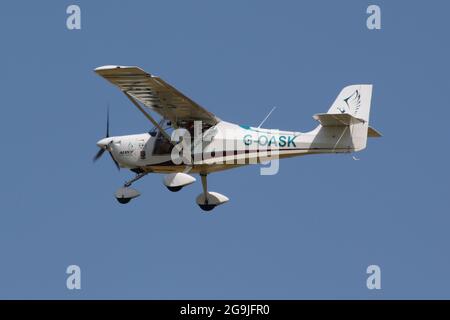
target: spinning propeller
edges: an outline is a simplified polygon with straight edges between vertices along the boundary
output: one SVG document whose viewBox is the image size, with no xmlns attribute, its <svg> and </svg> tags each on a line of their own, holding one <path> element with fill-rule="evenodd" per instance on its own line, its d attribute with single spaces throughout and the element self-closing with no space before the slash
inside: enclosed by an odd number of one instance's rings
<svg viewBox="0 0 450 320">
<path fill-rule="evenodd" d="M 93 160 L 95 162 L 100 158 L 101 158 L 105 151 L 108 151 L 111 158 L 115 164 L 118 170 L 120 170 L 120 167 L 118 163 L 114 158 L 111 152 L 111 145 L 113 144 L 113 140 L 109 138 L 109 106 L 107 109 L 107 118 L 106 133 L 106 137 L 98 141 L 97 144 L 98 145 L 100 149 L 99 150 L 94 157 Z"/>
</svg>

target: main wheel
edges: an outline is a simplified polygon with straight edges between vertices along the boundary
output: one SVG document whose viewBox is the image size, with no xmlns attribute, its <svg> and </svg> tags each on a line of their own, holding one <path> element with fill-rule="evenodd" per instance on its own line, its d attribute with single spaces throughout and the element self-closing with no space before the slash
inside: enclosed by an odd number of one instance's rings
<svg viewBox="0 0 450 320">
<path fill-rule="evenodd" d="M 210 211 L 214 209 L 217 205 L 209 204 L 198 204 L 201 209 L 205 211 Z"/>
<path fill-rule="evenodd" d="M 184 187 L 182 186 L 171 187 L 167 186 L 167 189 L 171 191 L 172 192 L 177 192 L 179 191 Z"/>
<path fill-rule="evenodd" d="M 131 200 L 131 198 L 125 198 L 121 197 L 123 198 L 116 198 L 118 202 L 122 204 L 126 204 L 130 202 Z"/>
</svg>

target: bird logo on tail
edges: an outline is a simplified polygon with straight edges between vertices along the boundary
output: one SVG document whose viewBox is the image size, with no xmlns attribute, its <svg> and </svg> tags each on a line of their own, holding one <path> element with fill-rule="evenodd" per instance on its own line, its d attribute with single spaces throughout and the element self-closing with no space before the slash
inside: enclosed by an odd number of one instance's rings
<svg viewBox="0 0 450 320">
<path fill-rule="evenodd" d="M 351 95 L 344 99 L 343 98 L 344 103 L 345 101 L 346 107 L 338 107 L 337 109 L 342 113 L 349 113 L 355 116 L 357 113 L 360 107 L 361 103 L 361 96 L 359 90 L 355 90 Z"/>
</svg>

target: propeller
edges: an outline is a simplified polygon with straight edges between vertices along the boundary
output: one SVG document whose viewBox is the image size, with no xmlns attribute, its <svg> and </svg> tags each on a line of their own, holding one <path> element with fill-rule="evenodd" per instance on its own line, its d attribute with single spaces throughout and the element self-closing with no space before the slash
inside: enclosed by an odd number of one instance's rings
<svg viewBox="0 0 450 320">
<path fill-rule="evenodd" d="M 95 162 L 99 159 L 101 158 L 105 151 L 108 151 L 110 156 L 118 170 L 120 170 L 120 167 L 118 163 L 114 158 L 110 150 L 111 150 L 111 144 L 113 143 L 112 139 L 108 144 L 104 145 L 105 146 L 102 145 L 94 157 L 93 160 Z M 107 112 L 107 117 L 106 130 L 106 134 L 105 138 L 109 138 L 110 137 L 109 132 L 109 107 L 108 105 Z"/>
<path fill-rule="evenodd" d="M 120 172 L 120 167 L 118 163 L 113 156 L 111 152 L 109 152 L 110 156 L 116 167 Z"/>
<path fill-rule="evenodd" d="M 106 150 L 107 149 L 100 148 L 94 157 L 93 160 L 95 162 L 101 157 Z"/>
</svg>

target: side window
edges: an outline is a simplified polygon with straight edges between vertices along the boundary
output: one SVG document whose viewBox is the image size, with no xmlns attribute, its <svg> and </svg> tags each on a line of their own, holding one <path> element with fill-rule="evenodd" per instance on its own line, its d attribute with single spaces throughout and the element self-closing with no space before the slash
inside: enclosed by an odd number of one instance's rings
<svg viewBox="0 0 450 320">
<path fill-rule="evenodd" d="M 155 142 L 155 147 L 153 153 L 156 154 L 162 155 L 163 154 L 170 154 L 173 148 L 173 145 L 162 136 L 162 134 L 158 134 L 158 135 Z"/>
</svg>

